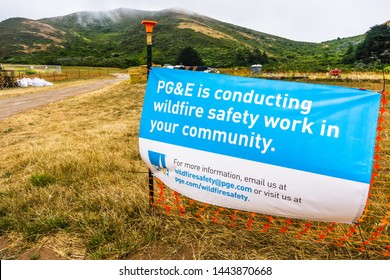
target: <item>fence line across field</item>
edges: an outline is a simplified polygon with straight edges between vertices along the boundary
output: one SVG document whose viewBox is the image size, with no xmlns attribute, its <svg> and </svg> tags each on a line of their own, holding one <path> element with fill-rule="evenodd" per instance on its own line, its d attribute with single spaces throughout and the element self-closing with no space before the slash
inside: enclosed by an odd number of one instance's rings
<svg viewBox="0 0 390 280">
<path fill-rule="evenodd" d="M 40 72 L 32 74 L 26 74 L 26 72 L 22 70 L 4 70 L 0 71 L 0 89 L 18 87 L 17 81 L 23 78 L 37 78 L 42 79 L 49 82 L 55 82 L 67 80 L 82 79 L 89 79 L 105 77 L 113 76 L 122 75 L 122 73 L 114 72 L 112 70 L 104 69 L 100 70 L 74 70 L 64 71 L 60 73 L 54 72 Z"/>
<path fill-rule="evenodd" d="M 59 74 L 55 72 L 51 73 L 39 73 L 31 75 L 23 74 L 25 73 L 20 72 L 18 76 L 21 77 L 36 77 L 52 82 L 71 79 L 86 79 L 104 77 L 113 75 L 113 73 L 109 70 L 94 71 L 82 70 L 76 70 L 72 71 L 64 71 Z"/>
</svg>

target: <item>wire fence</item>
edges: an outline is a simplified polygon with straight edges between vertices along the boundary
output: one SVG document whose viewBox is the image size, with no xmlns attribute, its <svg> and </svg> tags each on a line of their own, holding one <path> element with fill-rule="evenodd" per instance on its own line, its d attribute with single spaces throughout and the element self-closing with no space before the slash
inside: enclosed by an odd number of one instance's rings
<svg viewBox="0 0 390 280">
<path fill-rule="evenodd" d="M 124 72 L 118 71 L 118 69 L 108 68 L 80 68 L 70 69 L 59 71 L 37 71 L 35 70 L 39 68 L 34 68 L 35 71 L 27 71 L 25 69 L 14 67 L 16 69 L 10 70 L 4 70 L 4 69 L 0 71 L 0 89 L 18 87 L 17 81 L 23 78 L 30 78 L 32 79 L 37 78 L 42 79 L 48 82 L 56 82 L 68 80 L 87 79 L 92 79 L 106 77 L 116 76 L 120 75 L 124 75 Z"/>
<path fill-rule="evenodd" d="M 74 79 L 88 79 L 104 77 L 110 76 L 114 74 L 109 70 L 103 70 L 105 69 L 100 70 L 96 69 L 98 70 L 76 70 L 64 71 L 60 73 L 55 72 L 49 73 L 41 73 L 41 72 L 33 74 L 27 74 L 23 72 L 17 72 L 16 75 L 17 76 L 21 78 L 25 77 L 34 78 L 36 77 L 51 82 Z"/>
</svg>

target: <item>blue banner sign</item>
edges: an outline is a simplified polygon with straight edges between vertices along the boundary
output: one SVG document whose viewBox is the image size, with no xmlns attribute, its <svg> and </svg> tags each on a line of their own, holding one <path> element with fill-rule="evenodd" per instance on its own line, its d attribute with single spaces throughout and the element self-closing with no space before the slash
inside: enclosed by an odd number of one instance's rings
<svg viewBox="0 0 390 280">
<path fill-rule="evenodd" d="M 364 209 L 370 181 L 380 99 L 380 94 L 374 92 L 333 86 L 238 77 L 178 70 L 155 68 L 150 72 L 141 120 L 139 145 L 142 158 L 156 176 L 173 189 L 189 197 L 208 203 L 243 210 L 295 218 L 351 223 L 357 221 Z"/>
</svg>

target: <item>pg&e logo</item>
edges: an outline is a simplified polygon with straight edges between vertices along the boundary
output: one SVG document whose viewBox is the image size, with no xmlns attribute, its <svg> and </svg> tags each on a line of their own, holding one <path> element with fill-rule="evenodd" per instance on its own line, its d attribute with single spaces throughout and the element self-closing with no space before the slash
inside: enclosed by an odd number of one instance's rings
<svg viewBox="0 0 390 280">
<path fill-rule="evenodd" d="M 166 156 L 167 155 L 152 151 L 149 150 L 148 153 L 149 160 L 153 167 L 158 171 L 160 171 L 165 175 L 169 177 L 169 171 L 166 164 Z"/>
</svg>

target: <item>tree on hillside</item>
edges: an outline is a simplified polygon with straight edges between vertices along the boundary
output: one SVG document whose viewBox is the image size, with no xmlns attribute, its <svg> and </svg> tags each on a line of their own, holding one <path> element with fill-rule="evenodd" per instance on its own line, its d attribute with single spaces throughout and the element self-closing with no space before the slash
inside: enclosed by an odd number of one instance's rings
<svg viewBox="0 0 390 280">
<path fill-rule="evenodd" d="M 235 54 L 235 65 L 240 66 L 249 66 L 253 64 L 268 64 L 269 62 L 269 58 L 265 51 L 261 51 L 257 48 L 253 49 L 247 48 L 237 48 Z"/>
<path fill-rule="evenodd" d="M 176 64 L 180 64 L 188 66 L 202 66 L 205 64 L 204 63 L 201 57 L 197 51 L 193 48 L 189 46 L 187 47 L 185 47 L 179 54 L 176 61 Z"/>
<path fill-rule="evenodd" d="M 353 45 L 351 43 L 348 47 L 348 48 L 344 54 L 342 60 L 342 62 L 346 64 L 350 64 L 354 62 L 356 54 L 355 53 L 355 49 Z"/>
<path fill-rule="evenodd" d="M 363 62 L 368 62 L 376 60 L 380 60 L 382 64 L 390 64 L 390 26 L 384 24 L 382 25 L 377 25 L 373 27 L 368 31 L 364 40 L 359 46 L 358 44 L 355 54 L 355 59 L 365 61 Z"/>
</svg>

